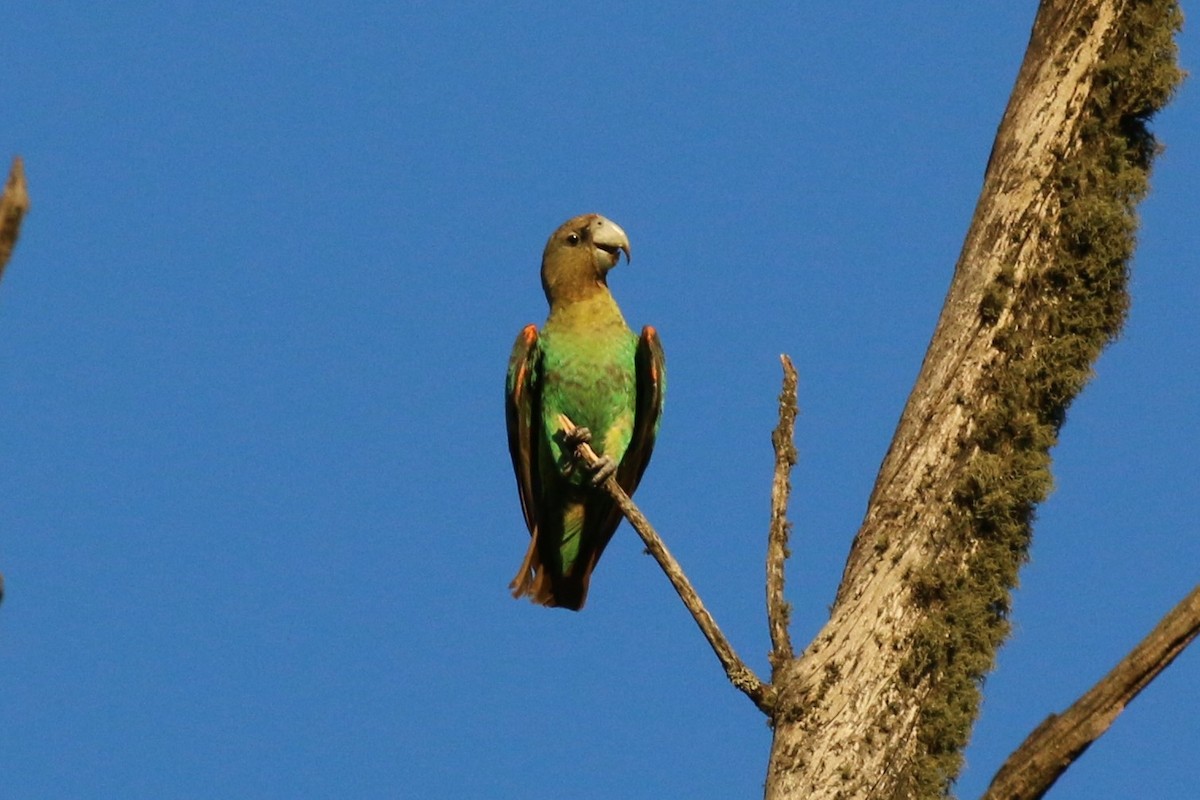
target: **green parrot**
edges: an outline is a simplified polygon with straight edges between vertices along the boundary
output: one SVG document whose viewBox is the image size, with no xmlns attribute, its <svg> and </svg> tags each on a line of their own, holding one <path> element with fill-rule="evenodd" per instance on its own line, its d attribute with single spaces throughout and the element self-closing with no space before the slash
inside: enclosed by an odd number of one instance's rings
<svg viewBox="0 0 1200 800">
<path fill-rule="evenodd" d="M 543 253 L 541 279 L 551 311 L 540 333 L 535 325 L 527 325 L 517 337 L 507 370 L 506 409 L 509 445 L 523 512 L 532 539 L 518 573 L 510 585 L 515 597 L 529 596 L 536 604 L 579 610 L 584 606 L 592 570 L 620 522 L 623 515 L 599 485 L 613 475 L 625 491 L 632 496 L 649 461 L 660 422 L 665 388 L 664 354 L 655 329 L 646 325 L 639 338 L 630 330 L 607 286 L 607 272 L 618 263 L 621 250 L 630 258 L 629 239 L 619 226 L 598 214 L 586 214 L 567 221 L 552 234 Z M 571 455 L 574 443 L 568 442 L 558 420 L 560 413 L 580 428 L 575 441 L 588 441 L 601 459 L 601 466 L 590 476 L 574 466 Z"/>
</svg>

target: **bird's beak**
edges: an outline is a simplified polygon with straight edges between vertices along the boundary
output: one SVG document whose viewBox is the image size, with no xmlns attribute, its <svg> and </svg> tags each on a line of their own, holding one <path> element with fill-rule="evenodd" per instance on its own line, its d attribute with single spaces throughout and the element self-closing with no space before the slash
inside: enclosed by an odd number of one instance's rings
<svg viewBox="0 0 1200 800">
<path fill-rule="evenodd" d="M 589 225 L 593 246 L 605 254 L 602 258 L 607 261 L 604 268 L 611 268 L 619 262 L 619 252 L 624 251 L 627 262 L 631 259 L 631 249 L 627 235 L 620 226 L 610 220 L 597 215 Z"/>
</svg>

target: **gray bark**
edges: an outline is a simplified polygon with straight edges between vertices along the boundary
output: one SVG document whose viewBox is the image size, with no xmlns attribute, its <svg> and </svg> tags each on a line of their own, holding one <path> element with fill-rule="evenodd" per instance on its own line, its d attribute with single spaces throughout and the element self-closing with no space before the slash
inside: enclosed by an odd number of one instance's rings
<svg viewBox="0 0 1200 800">
<path fill-rule="evenodd" d="M 774 665 L 773 742 L 766 784 L 766 798 L 928 798 L 948 792 L 977 713 L 979 686 L 1008 630 L 1009 595 L 1027 551 L 1033 509 L 1049 489 L 1049 454 L 1069 403 L 1090 377 L 1091 363 L 1119 330 L 1128 303 L 1126 264 L 1134 248 L 1135 204 L 1143 197 L 1156 145 L 1145 123 L 1168 99 L 1179 78 L 1173 37 L 1181 18 L 1173 2 L 1120 2 L 1116 0 L 1050 0 L 1042 3 L 1020 73 L 995 142 L 977 207 L 936 331 L 870 498 L 865 520 L 856 536 L 829 621 L 800 657 Z"/>
</svg>

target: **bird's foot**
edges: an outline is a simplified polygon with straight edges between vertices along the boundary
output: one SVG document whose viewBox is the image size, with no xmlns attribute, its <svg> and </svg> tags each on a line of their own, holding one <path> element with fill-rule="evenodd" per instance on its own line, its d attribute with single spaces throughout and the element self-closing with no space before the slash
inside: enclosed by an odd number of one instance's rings
<svg viewBox="0 0 1200 800">
<path fill-rule="evenodd" d="M 563 470 L 563 475 L 569 475 L 574 472 L 577 466 L 587 470 L 591 474 L 590 479 L 591 486 L 601 486 L 612 476 L 617 474 L 617 462 L 614 462 L 611 456 L 602 456 L 592 451 L 588 456 L 583 446 L 592 444 L 592 431 L 582 426 L 571 428 L 570 434 L 564 430 L 559 433 L 564 453 L 570 453 L 571 457 Z M 587 464 L 589 456 L 595 456 L 596 462 L 591 464 Z"/>
<path fill-rule="evenodd" d="M 563 432 L 563 442 L 566 447 L 573 451 L 583 444 L 590 444 L 593 435 L 587 427 L 575 427 L 570 433 Z"/>
<path fill-rule="evenodd" d="M 592 472 L 591 483 L 594 487 L 602 486 L 606 481 L 616 473 L 618 466 L 615 460 L 611 457 L 607 455 L 599 455 L 599 459 Z"/>
</svg>

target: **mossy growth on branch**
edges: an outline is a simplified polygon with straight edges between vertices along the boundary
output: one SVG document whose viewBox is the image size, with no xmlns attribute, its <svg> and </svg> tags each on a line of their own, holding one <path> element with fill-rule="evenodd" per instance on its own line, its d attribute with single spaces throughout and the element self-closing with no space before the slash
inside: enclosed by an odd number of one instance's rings
<svg viewBox="0 0 1200 800">
<path fill-rule="evenodd" d="M 929 567 L 910 576 L 912 595 L 930 614 L 913 636 L 900 680 L 925 696 L 915 728 L 920 755 L 897 787 L 896 797 L 927 798 L 948 795 L 978 711 L 981 682 L 993 666 L 996 651 L 1009 632 L 1008 613 L 1020 566 L 1026 561 L 1035 509 L 1051 489 L 1049 449 L 1055 444 L 1068 406 L 1092 375 L 1092 365 L 1105 345 L 1118 335 L 1128 307 L 1128 262 L 1135 249 L 1137 221 L 1135 206 L 1146 194 L 1151 161 L 1159 149 L 1146 123 L 1170 98 L 1181 78 L 1173 35 L 1183 21 L 1176 2 L 1132 2 L 1116 28 L 1121 33 L 1106 45 L 1075 142 L 1050 179 L 1053 211 L 1032 222 L 1041 227 L 1039 240 L 1052 243 L 1042 262 L 1016 278 L 1008 266 L 980 300 L 980 325 L 992 330 L 994 355 L 987 377 L 985 406 L 974 411 L 975 424 L 961 451 L 961 476 L 953 490 L 953 508 L 940 536 L 938 555 Z"/>
</svg>

